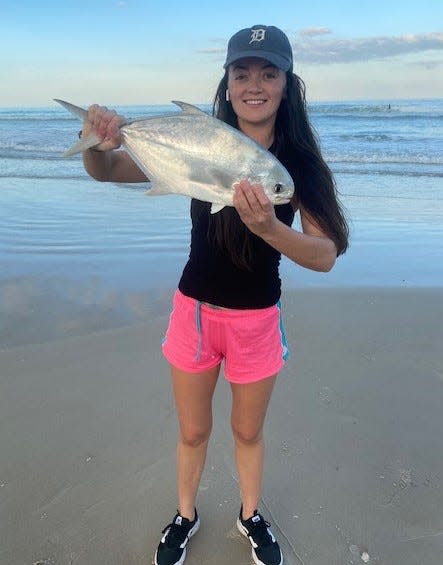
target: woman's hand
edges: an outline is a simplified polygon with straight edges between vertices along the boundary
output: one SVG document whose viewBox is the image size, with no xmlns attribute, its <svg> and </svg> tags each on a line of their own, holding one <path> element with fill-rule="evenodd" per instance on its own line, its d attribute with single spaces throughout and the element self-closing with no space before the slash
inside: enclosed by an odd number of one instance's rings
<svg viewBox="0 0 443 565">
<path fill-rule="evenodd" d="M 248 179 L 244 179 L 235 185 L 234 189 L 233 204 L 239 214 L 240 218 L 253 233 L 261 237 L 263 237 L 274 229 L 278 220 L 276 217 L 273 204 L 266 195 L 261 185 L 257 184 L 251 184 Z"/>
<path fill-rule="evenodd" d="M 252 232 L 261 238 L 272 247 L 299 265 L 313 270 L 325 272 L 329 271 L 334 264 L 337 254 L 337 250 L 334 243 L 313 220 L 311 220 L 305 212 L 301 210 L 301 216 L 303 232 L 296 231 L 282 222 L 276 217 L 273 204 L 268 198 L 260 185 L 253 185 L 245 178 L 235 186 L 233 203 L 239 214 L 241 219 Z"/>
<path fill-rule="evenodd" d="M 126 151 L 113 151 L 121 146 L 122 142 L 121 126 L 127 123 L 125 118 L 114 111 L 100 105 L 93 105 L 88 108 L 87 116 L 83 123 L 82 136 L 87 136 L 92 132 L 102 141 L 91 150 L 83 151 L 83 161 L 85 169 L 90 176 L 100 181 L 132 183 L 139 182 L 144 182 L 148 180 L 145 174 Z"/>
<path fill-rule="evenodd" d="M 117 114 L 114 110 L 110 110 L 106 107 L 94 104 L 88 108 L 88 114 L 87 119 L 83 122 L 82 136 L 86 136 L 92 131 L 103 141 L 93 149 L 101 151 L 109 151 L 121 147 L 122 139 L 120 127 L 126 123 L 125 118 Z"/>
</svg>

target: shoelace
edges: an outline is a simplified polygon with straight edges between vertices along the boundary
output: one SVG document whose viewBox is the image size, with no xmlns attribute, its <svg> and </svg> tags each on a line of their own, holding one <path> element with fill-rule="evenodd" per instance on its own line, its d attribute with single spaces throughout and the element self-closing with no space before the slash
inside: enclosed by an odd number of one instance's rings
<svg viewBox="0 0 443 565">
<path fill-rule="evenodd" d="M 274 541 L 268 530 L 270 523 L 266 521 L 261 518 L 260 521 L 255 523 L 251 521 L 249 530 L 248 535 L 252 537 L 253 541 L 259 546 L 264 546 L 271 545 Z"/>
<path fill-rule="evenodd" d="M 189 532 L 189 529 L 184 527 L 183 525 L 179 525 L 173 522 L 165 527 L 162 533 L 166 533 L 169 528 L 169 531 L 165 538 L 165 544 L 170 547 L 180 547 L 185 540 Z"/>
</svg>

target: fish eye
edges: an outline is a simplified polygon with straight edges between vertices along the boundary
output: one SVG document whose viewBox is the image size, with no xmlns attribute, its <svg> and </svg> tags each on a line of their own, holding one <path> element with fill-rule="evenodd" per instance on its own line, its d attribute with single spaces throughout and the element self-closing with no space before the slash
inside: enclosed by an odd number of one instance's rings
<svg viewBox="0 0 443 565">
<path fill-rule="evenodd" d="M 281 183 L 277 183 L 276 185 L 275 183 L 274 189 L 274 193 L 278 194 L 279 193 L 283 190 L 283 185 Z"/>
</svg>

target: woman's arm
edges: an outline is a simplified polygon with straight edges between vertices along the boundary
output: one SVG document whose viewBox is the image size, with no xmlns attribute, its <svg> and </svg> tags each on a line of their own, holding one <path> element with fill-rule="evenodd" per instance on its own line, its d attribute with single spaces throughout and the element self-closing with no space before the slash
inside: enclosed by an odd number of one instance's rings
<svg viewBox="0 0 443 565">
<path fill-rule="evenodd" d="M 260 237 L 275 249 L 303 267 L 317 271 L 326 272 L 331 270 L 335 263 L 337 255 L 337 250 L 334 243 L 309 216 L 304 210 L 300 209 L 302 228 L 302 232 L 295 230 L 277 219 L 273 206 L 260 185 L 251 185 L 248 181 L 244 180 L 237 185 L 234 196 L 234 204 L 242 220 L 252 232 Z"/>
<path fill-rule="evenodd" d="M 83 153 L 84 166 L 89 175 L 100 181 L 123 182 L 141 182 L 149 180 L 126 151 L 113 151 L 120 147 L 122 142 L 120 127 L 126 123 L 125 118 L 106 108 L 96 105 L 91 105 L 88 110 L 88 115 L 83 124 L 82 136 L 86 136 L 93 130 L 103 141 L 97 146 L 87 150 Z"/>
<path fill-rule="evenodd" d="M 333 241 L 322 232 L 322 230 L 300 209 L 302 228 L 302 232 L 293 229 L 276 218 L 271 228 L 263 233 L 262 237 L 267 243 L 292 260 L 303 267 L 313 270 L 323 272 L 327 272 L 331 270 L 335 263 L 337 255 L 337 250 Z"/>
</svg>

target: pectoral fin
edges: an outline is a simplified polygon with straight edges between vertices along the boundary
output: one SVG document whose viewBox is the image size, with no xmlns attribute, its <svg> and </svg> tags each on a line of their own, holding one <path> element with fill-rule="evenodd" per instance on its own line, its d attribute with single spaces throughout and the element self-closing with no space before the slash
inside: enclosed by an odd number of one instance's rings
<svg viewBox="0 0 443 565">
<path fill-rule="evenodd" d="M 225 171 L 219 167 L 205 167 L 203 162 L 201 167 L 197 167 L 189 171 L 189 177 L 190 181 L 200 184 L 213 185 L 222 189 L 227 189 L 232 186 L 232 175 L 229 171 Z"/>
</svg>

